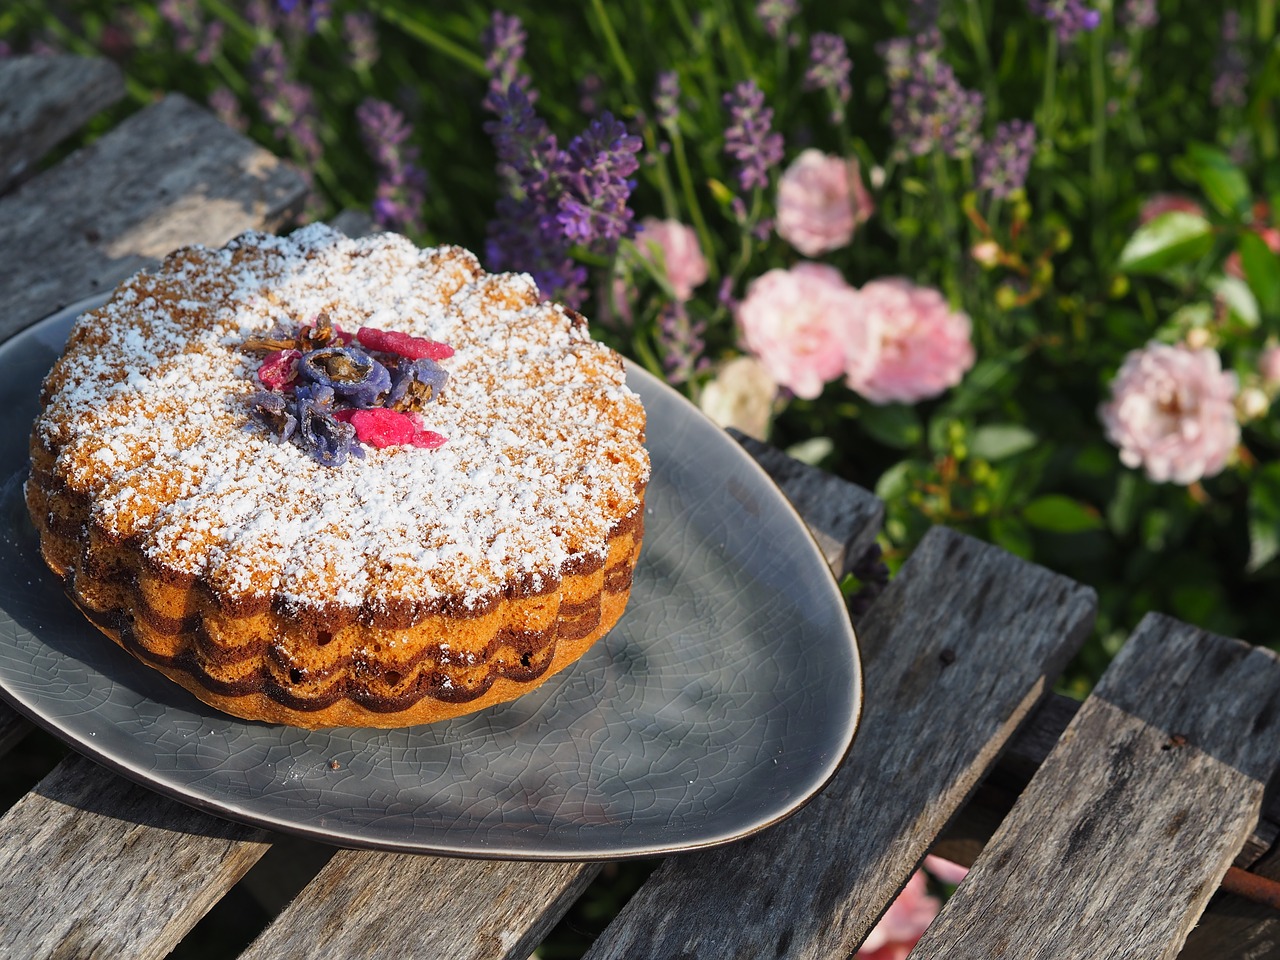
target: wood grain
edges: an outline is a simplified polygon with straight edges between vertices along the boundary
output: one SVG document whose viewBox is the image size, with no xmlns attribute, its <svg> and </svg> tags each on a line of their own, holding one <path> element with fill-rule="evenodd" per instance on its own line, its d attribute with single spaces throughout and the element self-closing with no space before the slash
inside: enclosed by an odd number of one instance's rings
<svg viewBox="0 0 1280 960">
<path fill-rule="evenodd" d="M 884 505 L 877 497 L 863 489 L 794 459 L 776 448 L 731 429 L 729 434 L 742 445 L 782 489 L 805 522 L 837 579 L 842 578 L 874 542 L 884 520 Z"/>
<path fill-rule="evenodd" d="M 247 229 L 278 227 L 306 193 L 298 173 L 184 98 L 175 94 L 129 118 L 114 130 L 0 200 L 0 318 L 0 339 L 68 304 L 105 290 L 180 246 L 196 243 L 219 245 Z"/>
<path fill-rule="evenodd" d="M 1144 619 L 1064 733 L 954 897 L 912 953 L 912 960 L 1087 957 L 1132 960 L 1174 958 L 1258 817 L 1266 784 L 1280 766 L 1280 660 L 1272 653 L 1208 634 L 1156 614 Z"/>
<path fill-rule="evenodd" d="M 339 851 L 301 894 L 240 958 L 244 960 L 302 959 L 327 957 L 394 958 L 434 955 L 457 960 L 525 960 L 596 874 L 598 864 L 506 862 L 450 859 L 360 851 Z"/>
<path fill-rule="evenodd" d="M 588 958 L 822 958 L 851 955 L 1016 728 L 1087 634 L 1095 608 L 1093 591 L 941 527 L 931 531 L 865 619 L 860 631 L 866 666 L 866 707 L 852 751 L 828 788 L 795 817 L 740 844 L 665 861 L 591 949 Z"/>
<path fill-rule="evenodd" d="M 23 56 L 0 59 L 0 194 L 31 173 L 36 162 L 51 149 L 102 110 L 118 101 L 125 93 L 123 76 L 118 68 L 108 60 L 59 55 L 55 56 Z"/>
<path fill-rule="evenodd" d="M 5 931 L 0 951 L 19 946 L 23 958 L 64 957 L 144 960 L 165 957 L 179 940 L 267 849 L 265 832 L 219 820 L 109 774 L 86 759 L 74 755 L 64 761 L 0 819 L 0 930 Z"/>
</svg>

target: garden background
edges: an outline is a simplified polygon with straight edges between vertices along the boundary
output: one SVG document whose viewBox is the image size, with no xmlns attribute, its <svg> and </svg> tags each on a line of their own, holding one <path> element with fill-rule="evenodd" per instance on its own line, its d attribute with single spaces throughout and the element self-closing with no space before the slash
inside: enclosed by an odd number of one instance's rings
<svg viewBox="0 0 1280 960">
<path fill-rule="evenodd" d="M 892 0 L 841 4 L 794 0 L 589 0 L 583 4 L 308 0 L 163 0 L 147 3 L 10 0 L 0 11 L 0 56 L 62 52 L 110 57 L 126 71 L 129 101 L 87 131 L 87 139 L 165 92 L 179 90 L 299 166 L 312 186 L 303 221 L 354 208 L 424 244 L 457 243 L 475 250 L 489 269 L 520 269 L 591 318 L 594 333 L 658 373 L 716 418 L 877 492 L 889 507 L 879 555 L 866 556 L 845 585 L 856 615 L 931 524 L 951 525 L 1095 587 L 1100 601 L 1097 629 L 1061 686 L 1082 697 L 1143 614 L 1156 609 L 1222 634 L 1274 646 L 1280 552 L 1280 178 L 1274 101 L 1280 87 L 1275 0 L 1211 4 L 1179 0 Z M 636 875 L 615 871 L 569 920 L 583 930 L 607 918 Z M 575 955 L 572 928 L 546 954 Z"/>
</svg>

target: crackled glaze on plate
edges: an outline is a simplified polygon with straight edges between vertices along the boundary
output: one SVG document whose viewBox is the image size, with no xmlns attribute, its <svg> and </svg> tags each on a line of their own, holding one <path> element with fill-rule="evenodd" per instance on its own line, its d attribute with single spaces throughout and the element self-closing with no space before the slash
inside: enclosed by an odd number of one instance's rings
<svg viewBox="0 0 1280 960">
<path fill-rule="evenodd" d="M 304 730 L 243 721 L 217 713 L 135 660 L 88 624 L 44 567 L 21 493 L 27 470 L 27 438 L 43 376 L 60 352 L 74 316 L 100 299 L 64 310 L 0 345 L 0 402 L 7 415 L 0 429 L 0 696 L 78 750 L 148 786 L 218 815 L 337 844 L 477 857 L 583 860 L 646 856 L 715 845 L 751 834 L 793 813 L 822 788 L 851 744 L 861 703 L 861 672 L 855 640 L 836 585 L 817 548 L 785 498 L 745 452 L 679 395 L 637 367 L 628 367 L 628 381 L 646 404 L 653 477 L 647 493 L 645 541 L 628 608 L 620 624 L 572 667 L 513 702 L 438 724 L 395 730 Z"/>
</svg>

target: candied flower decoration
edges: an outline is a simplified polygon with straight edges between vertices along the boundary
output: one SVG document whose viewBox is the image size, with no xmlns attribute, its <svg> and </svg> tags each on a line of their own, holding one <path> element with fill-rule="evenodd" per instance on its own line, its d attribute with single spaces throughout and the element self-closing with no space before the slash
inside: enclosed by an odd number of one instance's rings
<svg viewBox="0 0 1280 960">
<path fill-rule="evenodd" d="M 400 332 L 361 327 L 353 337 L 321 316 L 319 323 L 292 331 L 278 327 L 266 335 L 247 338 L 243 349 L 265 355 L 255 375 L 264 388 L 247 397 L 249 419 L 279 443 L 292 440 L 323 466 L 341 467 L 350 456 L 363 457 L 362 443 L 379 449 L 404 444 L 433 450 L 443 444 L 447 438 L 428 429 L 418 410 L 439 397 L 449 377 L 438 361 L 454 355 L 450 345 Z M 349 345 L 358 341 L 363 349 Z"/>
</svg>

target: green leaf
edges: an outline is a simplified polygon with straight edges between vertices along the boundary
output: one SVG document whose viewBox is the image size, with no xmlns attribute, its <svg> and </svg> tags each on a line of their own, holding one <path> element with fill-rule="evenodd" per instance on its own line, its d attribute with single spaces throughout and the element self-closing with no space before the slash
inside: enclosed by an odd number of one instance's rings
<svg viewBox="0 0 1280 960">
<path fill-rule="evenodd" d="M 1259 235 L 1251 231 L 1246 231 L 1240 237 L 1239 250 L 1248 286 L 1257 298 L 1258 304 L 1264 314 L 1273 315 L 1280 312 L 1280 259 Z"/>
<path fill-rule="evenodd" d="M 901 404 L 889 404 L 881 406 L 869 404 L 861 408 L 860 421 L 868 433 L 875 439 L 887 446 L 899 449 L 906 449 L 920 442 L 923 435 L 923 431 L 918 415 L 913 407 Z"/>
<path fill-rule="evenodd" d="M 1223 215 L 1238 219 L 1248 213 L 1253 201 L 1247 178 L 1225 153 L 1215 148 L 1202 144 L 1191 144 L 1186 157 L 1191 173 L 1195 177 L 1208 200 Z"/>
<path fill-rule="evenodd" d="M 1031 560 L 1033 547 L 1030 532 L 1022 521 L 1014 517 L 992 517 L 989 524 L 990 539 L 998 546 L 1016 555 Z"/>
<path fill-rule="evenodd" d="M 1140 226 L 1127 242 L 1119 257 L 1118 268 L 1123 272 L 1141 274 L 1157 274 L 1172 267 L 1190 262 L 1206 254 L 1213 247 L 1213 227 L 1205 217 L 1181 211 L 1169 211 Z"/>
<path fill-rule="evenodd" d="M 990 461 L 997 461 L 1016 455 L 1034 447 L 1038 441 L 1037 435 L 1026 427 L 1016 424 L 993 424 L 980 427 L 974 431 L 970 445 L 970 451 L 974 455 Z"/>
<path fill-rule="evenodd" d="M 875 491 L 877 497 L 886 502 L 895 500 L 906 495 L 912 486 L 911 475 L 913 467 L 913 461 L 904 460 L 892 466 L 882 473 L 876 484 Z"/>
<path fill-rule="evenodd" d="M 1235 277 L 1223 275 L 1208 280 L 1207 285 L 1212 293 L 1227 307 L 1231 315 L 1242 324 L 1251 329 L 1256 328 L 1260 322 L 1260 312 L 1258 300 L 1246 282 Z"/>
<path fill-rule="evenodd" d="M 1251 481 L 1248 503 L 1248 520 L 1250 540 L 1250 555 L 1246 568 L 1249 573 L 1256 572 L 1280 554 L 1280 461 L 1264 466 Z"/>
<path fill-rule="evenodd" d="M 1008 379 L 1014 371 L 1014 365 L 1007 359 L 992 358 L 980 360 L 956 388 L 939 413 L 947 418 L 958 419 L 971 412 L 985 402 L 1002 393 Z"/>
<path fill-rule="evenodd" d="M 1099 528 L 1103 523 L 1096 510 L 1071 498 L 1057 494 L 1049 494 L 1037 498 L 1029 503 L 1023 510 L 1023 519 L 1032 526 L 1049 532 L 1060 533 L 1074 533 Z"/>
</svg>

